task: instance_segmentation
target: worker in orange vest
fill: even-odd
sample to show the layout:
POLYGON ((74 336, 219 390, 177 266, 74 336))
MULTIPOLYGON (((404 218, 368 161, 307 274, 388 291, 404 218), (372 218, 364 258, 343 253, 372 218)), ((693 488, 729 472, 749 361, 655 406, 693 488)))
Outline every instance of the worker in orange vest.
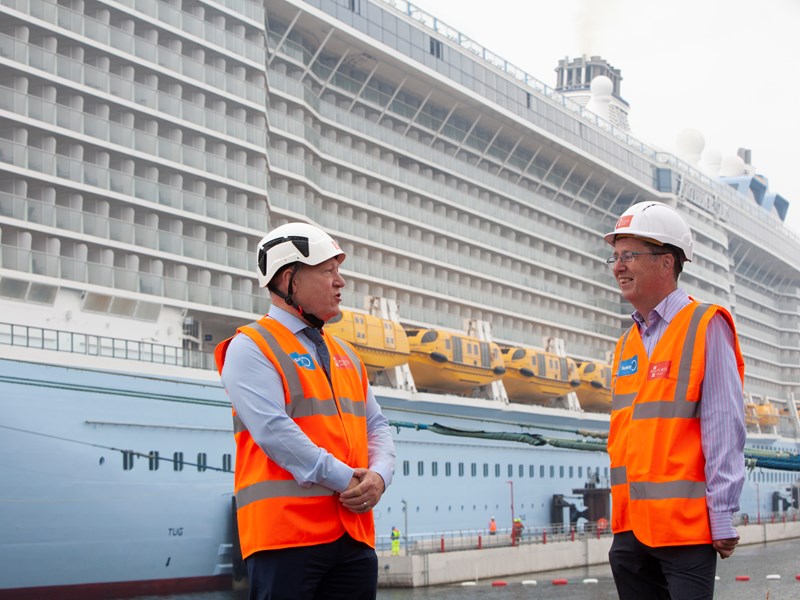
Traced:
POLYGON ((496 535, 497 530, 497 526, 496 521, 494 516, 492 516, 489 523, 489 535, 496 535))
POLYGON ((324 323, 339 314, 344 280, 338 270, 346 255, 326 232, 305 223, 288 223, 267 234, 257 246, 258 282, 270 291, 272 304, 268 314, 254 323, 238 328, 236 335, 218 345, 215 355, 221 378, 232 403, 237 454, 234 483, 240 546, 247 567, 251 598, 292 599, 328 599, 375 598, 377 594, 377 560, 372 510, 390 483, 396 457, 391 432, 370 387, 365 366, 351 345, 323 331, 324 323))
POLYGON ((611 467, 613 541, 609 557, 620 600, 649 598, 709 600, 713 597, 717 555, 724 559, 732 554, 739 538, 733 523, 745 477, 743 452, 745 437, 743 402, 744 363, 732 317, 724 307, 699 303, 677 285, 684 263, 693 259, 693 237, 687 223, 673 207, 659 202, 648 201, 632 205, 618 220, 615 227, 604 239, 613 246, 613 256, 607 260, 624 298, 634 307, 633 323, 617 342, 612 367, 612 410, 608 445, 611 467))

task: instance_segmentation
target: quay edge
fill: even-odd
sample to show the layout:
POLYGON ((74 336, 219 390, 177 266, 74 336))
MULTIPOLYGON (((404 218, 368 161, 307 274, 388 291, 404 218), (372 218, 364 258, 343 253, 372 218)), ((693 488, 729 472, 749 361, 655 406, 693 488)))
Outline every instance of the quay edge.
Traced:
MULTIPOLYGON (((379 587, 390 588, 405 588, 441 585, 573 568, 602 564, 606 562, 613 536, 605 536, 600 538, 586 537, 579 540, 526 544, 513 547, 490 548, 397 556, 379 556, 379 587)), ((740 545, 760 544, 791 539, 800 538, 800 521, 740 525, 737 529, 740 536, 740 545)))

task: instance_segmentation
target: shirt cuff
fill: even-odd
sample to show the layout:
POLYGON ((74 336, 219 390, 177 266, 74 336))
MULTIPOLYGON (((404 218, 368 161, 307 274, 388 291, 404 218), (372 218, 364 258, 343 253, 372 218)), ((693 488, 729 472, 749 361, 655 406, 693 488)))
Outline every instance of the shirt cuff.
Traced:
POLYGON ((733 512, 719 512, 717 513, 709 511, 709 517, 712 540, 717 540, 730 539, 738 537, 737 531, 733 525, 733 512))

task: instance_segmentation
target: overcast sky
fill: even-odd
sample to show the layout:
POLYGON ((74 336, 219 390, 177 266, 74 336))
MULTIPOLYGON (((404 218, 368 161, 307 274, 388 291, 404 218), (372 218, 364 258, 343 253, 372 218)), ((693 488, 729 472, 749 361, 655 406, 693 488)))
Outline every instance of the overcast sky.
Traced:
POLYGON ((549 0, 494 0, 483 2, 464 0, 410 0, 414 4, 553 88, 558 59, 598 54, 622 72, 621 96, 630 104, 631 135, 654 147, 674 151, 677 133, 690 127, 703 132, 707 148, 715 149, 724 156, 734 154, 739 146, 751 149, 754 168, 769 179, 770 191, 779 193, 791 203, 786 223, 800 235, 800 72, 796 64, 800 56, 800 0, 549 0))

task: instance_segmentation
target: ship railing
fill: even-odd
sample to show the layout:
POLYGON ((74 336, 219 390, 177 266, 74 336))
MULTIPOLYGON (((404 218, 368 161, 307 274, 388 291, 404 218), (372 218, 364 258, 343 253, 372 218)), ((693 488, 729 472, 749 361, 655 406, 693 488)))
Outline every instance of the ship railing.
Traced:
MULTIPOLYGON (((491 535, 488 529, 460 530, 405 535, 401 533, 400 544, 400 554, 407 555, 470 550, 477 550, 535 544, 544 544, 558 542, 578 541, 612 535, 608 527, 598 528, 595 523, 580 523, 576 525, 553 523, 544 526, 525 528, 518 537, 512 538, 512 528, 498 528, 496 534, 491 535)), ((391 551, 391 535, 376 535, 376 550, 383 555, 389 555, 391 551)))
POLYGON ((214 359, 211 353, 157 343, 145 340, 133 340, 7 323, 0 323, 0 345, 23 347, 108 358, 129 360, 200 369, 214 369, 214 359))

